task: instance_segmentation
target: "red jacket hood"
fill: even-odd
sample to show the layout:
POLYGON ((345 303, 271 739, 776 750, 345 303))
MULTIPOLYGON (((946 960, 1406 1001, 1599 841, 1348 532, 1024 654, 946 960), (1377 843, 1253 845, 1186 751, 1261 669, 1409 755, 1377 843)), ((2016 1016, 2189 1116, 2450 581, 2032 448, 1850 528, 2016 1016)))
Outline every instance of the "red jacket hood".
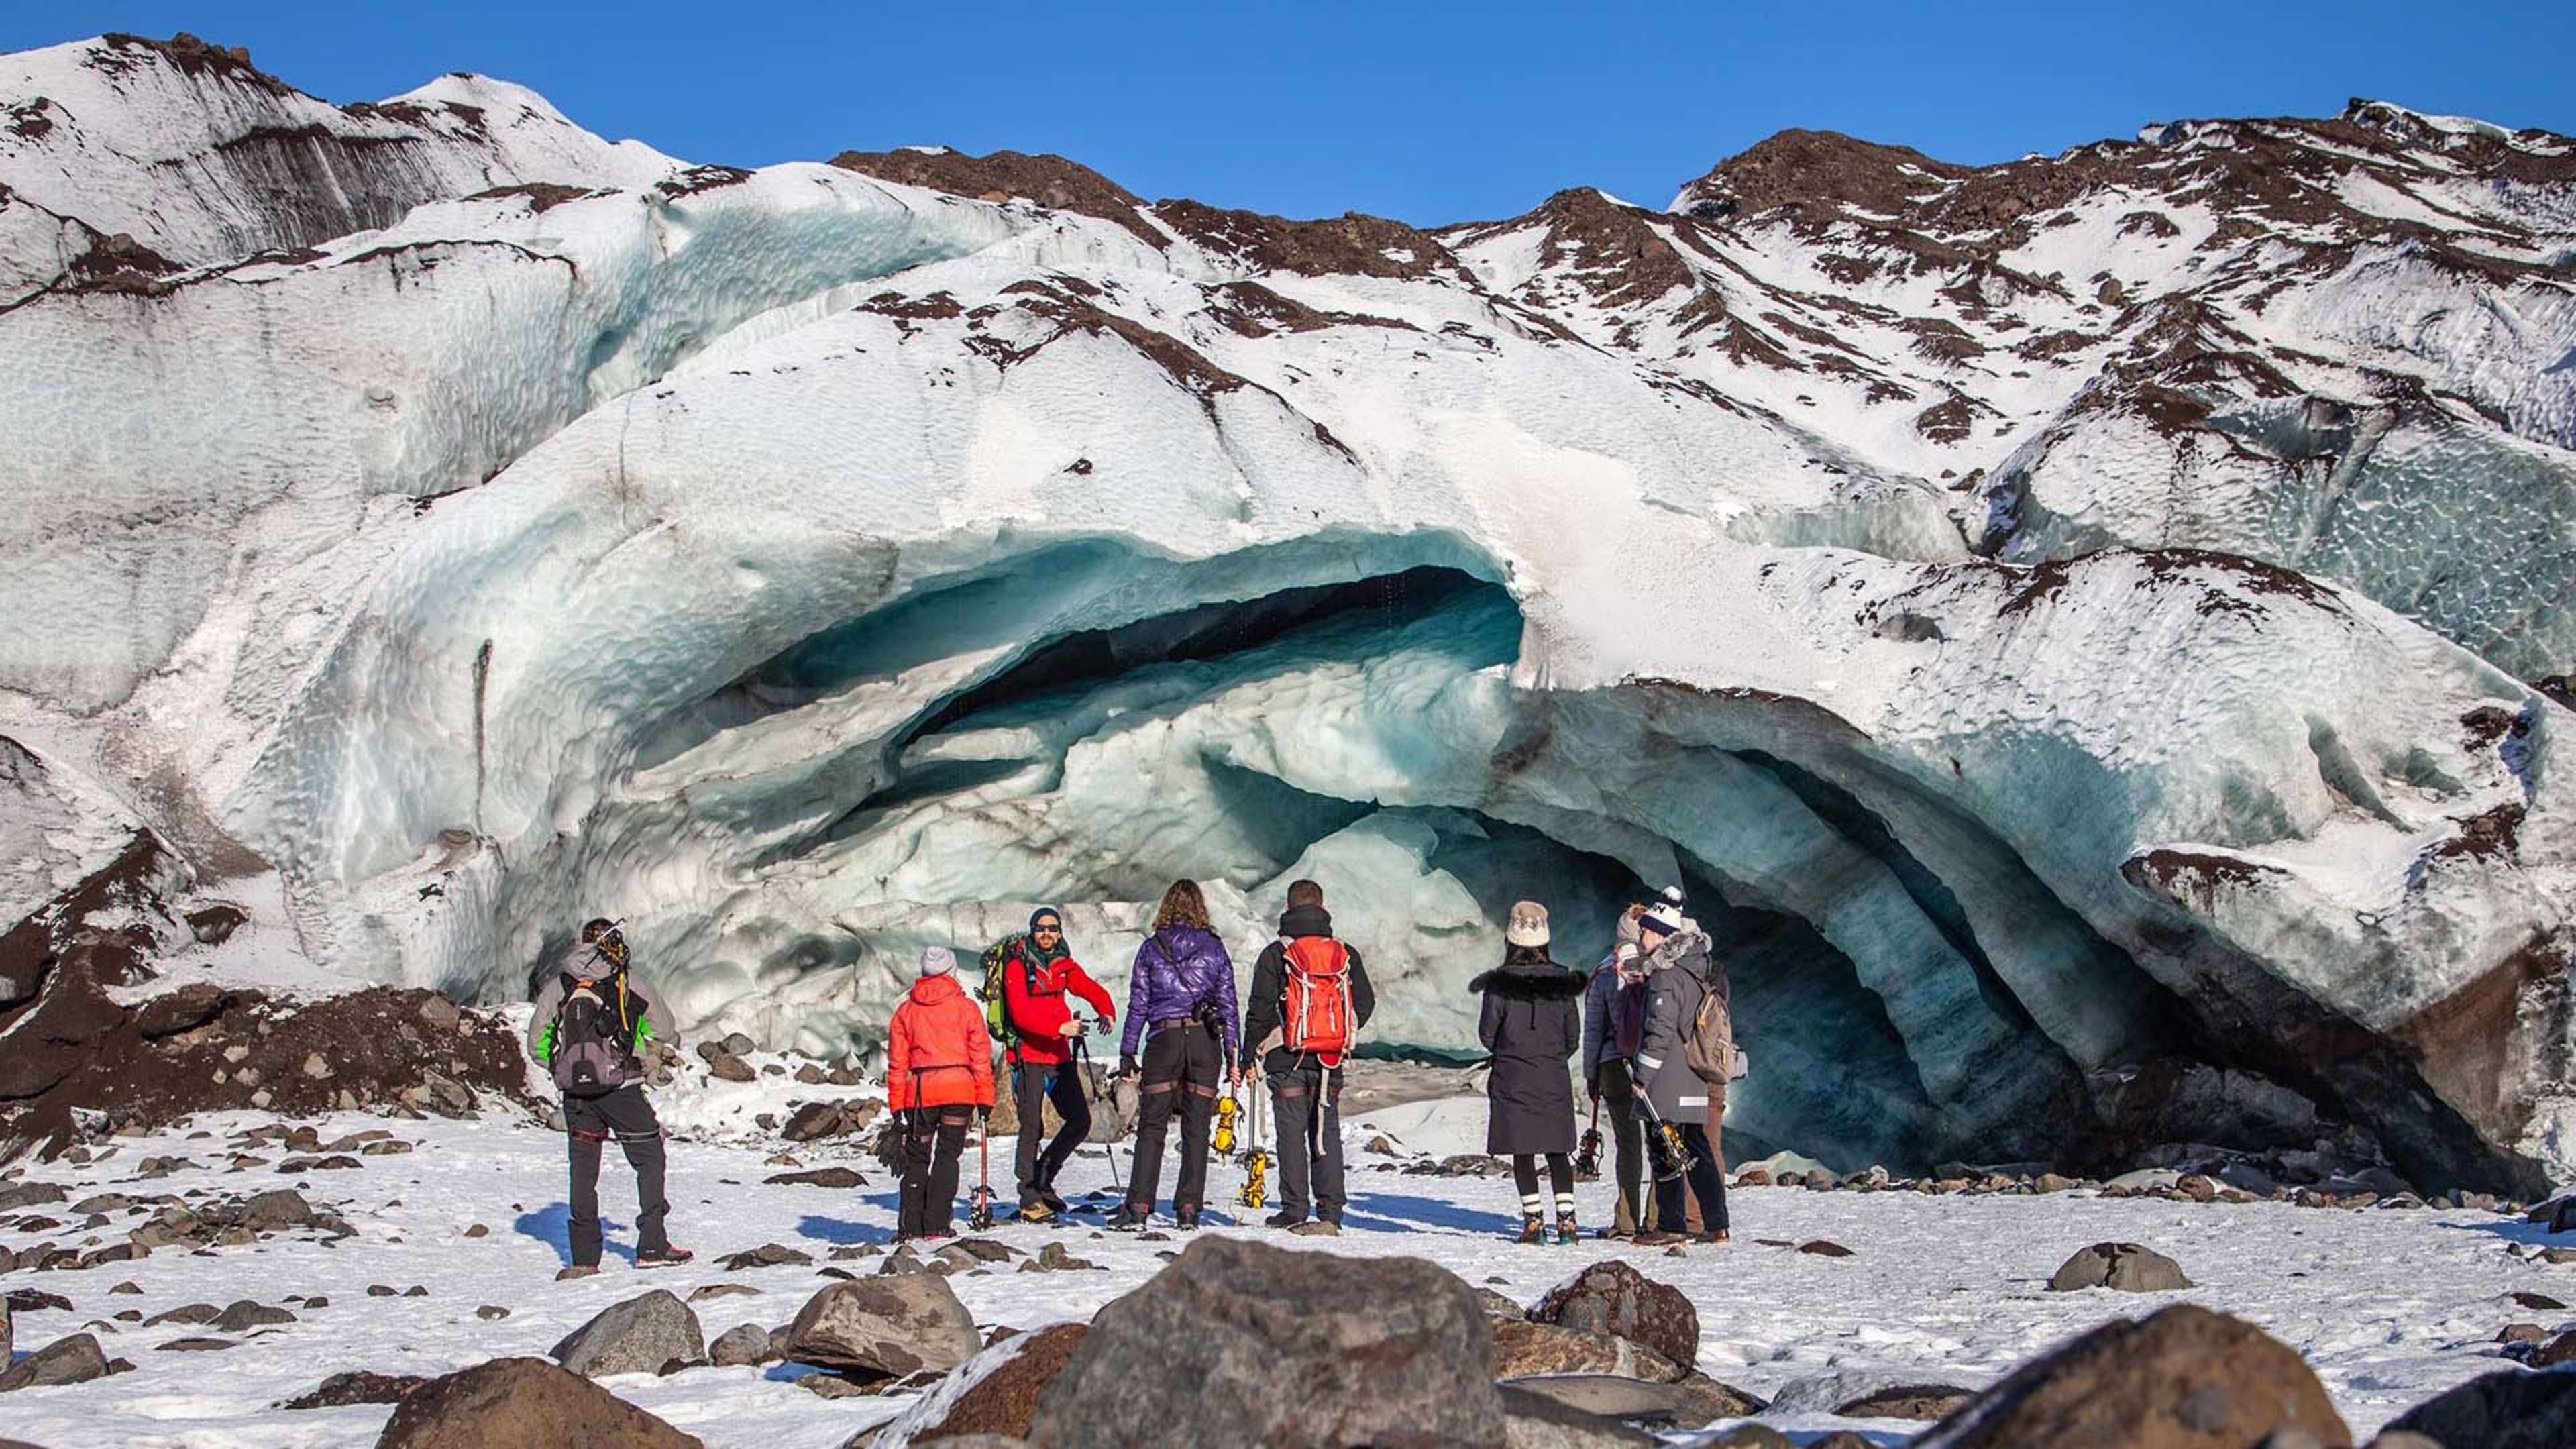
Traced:
POLYGON ((965 997, 965 992, 956 980, 953 971, 936 975, 917 978, 909 992, 910 1000, 925 1006, 930 1006, 965 997))

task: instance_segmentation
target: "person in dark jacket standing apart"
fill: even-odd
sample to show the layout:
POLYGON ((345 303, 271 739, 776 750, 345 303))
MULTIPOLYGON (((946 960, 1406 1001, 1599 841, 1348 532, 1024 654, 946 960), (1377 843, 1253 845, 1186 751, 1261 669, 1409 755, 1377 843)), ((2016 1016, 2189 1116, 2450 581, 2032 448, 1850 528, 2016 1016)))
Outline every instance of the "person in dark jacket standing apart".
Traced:
POLYGON ((951 1237, 960 1162, 971 1112, 988 1119, 995 1101, 991 1046, 984 1009, 955 979, 956 956, 947 947, 931 946, 922 952, 916 981, 890 1019, 887 1057, 888 1105, 902 1125, 904 1152, 899 1199, 897 1241, 951 1237))
POLYGON ((1490 1053, 1488 1153, 1510 1156, 1524 1214, 1519 1242, 1532 1245, 1549 1241, 1538 1185, 1536 1157, 1545 1155, 1554 1198, 1556 1243, 1577 1243, 1572 1155, 1577 1143, 1570 1063, 1581 1043, 1580 1001, 1586 978, 1557 965, 1547 954, 1550 932, 1546 908, 1533 901, 1514 904, 1507 923, 1504 964, 1473 979, 1470 988, 1483 994, 1478 1035, 1490 1053))
POLYGON ((1686 1220, 1685 1184, 1702 1212, 1702 1242, 1731 1241, 1722 1162, 1715 1148, 1723 1112, 1725 1084, 1705 1081, 1686 1060, 1686 1046, 1707 1005, 1721 1014, 1729 1009, 1729 985, 1724 971, 1713 962, 1710 940, 1683 916, 1678 891, 1671 890, 1639 919, 1639 943, 1647 975, 1647 1009, 1641 1044, 1635 1059, 1634 1094, 1649 1101, 1655 1116, 1675 1129, 1690 1160, 1686 1173, 1672 1173, 1668 1145, 1659 1134, 1649 1134, 1647 1147, 1657 1166, 1657 1231, 1639 1234, 1635 1241, 1643 1245, 1683 1242, 1690 1236, 1679 1230, 1686 1220))
POLYGON ((1319 1233, 1338 1234, 1346 1199, 1338 1113, 1343 1057, 1374 1010, 1373 992, 1357 949, 1335 939, 1320 884, 1302 879, 1289 885, 1277 937, 1257 957, 1246 1005, 1239 1079, 1261 1070, 1271 1095, 1281 1171, 1281 1210, 1265 1220, 1268 1226, 1295 1229, 1314 1218, 1319 1233), (1274 1031, 1281 1043, 1262 1053, 1274 1031))
POLYGON ((1211 1126, 1220 1079, 1239 1052, 1239 1021, 1231 960, 1210 926, 1202 892, 1192 880, 1175 881, 1162 897, 1149 937, 1137 953, 1131 977, 1128 1015, 1121 1039, 1121 1074, 1137 1074, 1140 1036, 1143 1050, 1137 1138, 1127 1201, 1107 1226, 1133 1230, 1148 1222, 1158 1190, 1165 1129, 1178 1111, 1183 1149, 1172 1203, 1176 1227, 1197 1228, 1204 1202, 1211 1126))
POLYGON ((538 992, 527 1040, 533 1059, 550 1070, 562 1095, 569 1148, 570 1184, 567 1229, 570 1260, 557 1279, 583 1278, 598 1272, 603 1246, 597 1179, 606 1142, 616 1139, 637 1180, 636 1266, 685 1264, 694 1254, 671 1245, 667 1235, 666 1154, 662 1130, 642 1088, 651 1066, 646 1054, 655 1049, 677 1051, 678 1037, 666 1007, 633 987, 628 976, 629 948, 616 922, 595 917, 582 927, 579 940, 538 992))
POLYGON ((1643 1226, 1643 1136, 1633 1100, 1630 1063, 1641 1044, 1645 1009, 1645 974, 1637 942, 1642 905, 1630 905, 1619 918, 1613 948, 1594 969, 1587 987, 1584 1015, 1583 1078, 1595 1107, 1606 1106, 1611 1120, 1617 1197, 1613 1223, 1605 1235, 1615 1238, 1630 1238, 1643 1226))
POLYGON ((1008 1052, 1019 1126, 1015 1156, 1020 1219, 1042 1222, 1066 1210, 1066 1202, 1053 1188, 1056 1175, 1087 1138, 1093 1120, 1081 1077, 1072 1064, 1072 1045, 1083 1030, 1066 997, 1074 994, 1092 1006, 1106 1025, 1116 1019, 1112 998, 1070 955, 1059 910, 1044 905, 1032 914, 1027 934, 1014 943, 1004 964, 1003 1002, 1016 1040, 1008 1052), (1063 1122, 1058 1134, 1041 1149, 1044 1105, 1051 1101, 1063 1122))

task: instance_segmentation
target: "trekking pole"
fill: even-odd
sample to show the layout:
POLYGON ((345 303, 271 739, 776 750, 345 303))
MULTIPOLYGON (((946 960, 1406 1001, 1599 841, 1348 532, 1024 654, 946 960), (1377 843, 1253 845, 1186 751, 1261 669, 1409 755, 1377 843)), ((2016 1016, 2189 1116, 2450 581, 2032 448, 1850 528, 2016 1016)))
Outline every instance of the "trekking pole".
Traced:
POLYGON ((989 1116, 982 1121, 979 1137, 979 1186, 973 1191, 969 1222, 971 1231, 989 1231, 994 1225, 993 1203, 994 1196, 989 1179, 989 1116))
MULTIPOLYGON (((1097 1073, 1088 1052, 1086 1035, 1075 1037, 1075 1049, 1084 1075, 1092 1082, 1095 1098, 1103 1091, 1103 1080, 1097 1073)), ((1102 1144, 1121 1203, 1125 1202, 1127 1195, 1125 1183, 1116 1162, 1113 1142, 1105 1139, 1102 1144)))

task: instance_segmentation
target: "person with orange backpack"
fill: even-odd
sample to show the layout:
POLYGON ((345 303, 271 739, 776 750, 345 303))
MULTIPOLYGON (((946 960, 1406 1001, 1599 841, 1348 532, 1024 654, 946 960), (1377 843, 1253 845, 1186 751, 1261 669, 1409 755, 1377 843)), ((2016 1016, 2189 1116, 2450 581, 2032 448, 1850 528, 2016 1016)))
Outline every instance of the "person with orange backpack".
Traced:
POLYGON ((1072 1064, 1072 1045, 1082 1031, 1066 997, 1075 994, 1094 1008, 1104 1029, 1116 1023, 1113 998, 1069 955, 1060 911, 1043 905, 1031 915, 1028 933, 1005 944, 999 963, 1007 1048, 1019 1125, 1015 1155, 1020 1220, 1042 1223, 1066 1211, 1067 1203, 1054 1189, 1054 1177, 1088 1137, 1093 1120, 1083 1080, 1072 1064), (1042 1150, 1044 1105, 1052 1102, 1063 1122, 1060 1131, 1042 1150))
POLYGON ((897 1241, 950 1237, 959 1165, 970 1114, 989 1119, 995 1100, 990 1038, 983 1009, 955 980, 956 957, 947 947, 932 946, 923 950, 916 981, 889 1021, 887 1066, 889 1107, 901 1125, 904 1153, 898 1213, 897 1241))
POLYGON ((1320 884, 1300 879, 1289 886, 1277 939, 1266 945, 1256 961, 1247 1002, 1243 1052, 1235 1076, 1239 1083, 1260 1066, 1271 1093, 1281 1172, 1281 1211, 1265 1219, 1267 1226, 1296 1229, 1314 1219, 1317 1233, 1338 1234, 1346 1200, 1338 1111, 1343 1059, 1375 1008, 1373 993, 1358 950, 1334 938, 1320 884), (1261 1049, 1275 1032, 1281 1041, 1264 1055, 1261 1049))

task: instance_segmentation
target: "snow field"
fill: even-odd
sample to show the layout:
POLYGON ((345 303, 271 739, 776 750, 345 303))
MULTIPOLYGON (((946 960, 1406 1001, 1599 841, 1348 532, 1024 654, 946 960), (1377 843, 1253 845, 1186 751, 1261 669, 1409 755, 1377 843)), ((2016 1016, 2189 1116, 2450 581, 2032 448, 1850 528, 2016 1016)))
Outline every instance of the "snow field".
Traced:
MULTIPOLYGON (((1353 1196, 1343 1237, 1317 1241, 1252 1229, 1278 1245, 1355 1257, 1420 1256, 1527 1304, 1591 1260, 1618 1256, 1689 1293, 1701 1316, 1701 1369, 1766 1397, 1821 1373, 1980 1385, 2076 1332, 2180 1298, 2249 1318, 2302 1353, 2361 1436, 2413 1403, 2502 1364, 2491 1341, 2506 1322, 2566 1319, 2512 1304, 2514 1290, 2569 1295, 2576 1269, 2508 1257, 2506 1243, 2542 1241, 2540 1229, 2487 1213, 2209 1205, 2090 1197, 1942 1197, 1758 1188, 1730 1192, 1737 1243, 1674 1256, 1589 1241, 1573 1250, 1507 1244, 1518 1210, 1510 1180, 1398 1175, 1359 1148, 1380 1129, 1433 1153, 1481 1145, 1482 1101, 1462 1098, 1356 1114, 1345 1126, 1353 1196), (2180 1294, 2047 1293, 2045 1279, 2074 1250, 2099 1241, 2136 1241, 2178 1259, 2197 1286, 2180 1294), (1820 1238, 1852 1248, 1839 1260, 1768 1245, 1820 1238)), ((806 1166, 847 1159, 871 1179, 858 1191, 763 1185, 765 1148, 686 1141, 673 1144, 670 1185, 674 1239, 700 1254, 688 1267, 639 1273, 626 1264, 631 1182, 614 1153, 602 1171, 612 1255, 599 1277, 560 1285, 564 1154, 558 1135, 497 1113, 479 1121, 403 1122, 346 1114, 313 1123, 323 1136, 386 1126, 418 1150, 303 1176, 213 1170, 223 1136, 266 1119, 234 1114, 137 1140, 85 1168, 44 1163, 26 1175, 86 1194, 296 1188, 360 1229, 339 1247, 286 1237, 200 1256, 172 1250, 85 1271, 8 1275, 6 1285, 64 1294, 76 1310, 18 1316, 22 1352, 117 1312, 323 1294, 330 1304, 218 1354, 157 1353, 155 1345, 214 1331, 176 1323, 98 1333, 109 1355, 134 1361, 133 1375, 8 1395, 0 1424, 35 1443, 121 1443, 145 1449, 299 1449, 369 1442, 391 1411, 383 1406, 288 1412, 272 1407, 344 1369, 436 1375, 505 1354, 540 1354, 599 1310, 642 1292, 733 1282, 758 1292, 693 1304, 710 1338, 739 1323, 782 1324, 826 1281, 802 1265, 726 1273, 716 1257, 774 1241, 826 1259, 833 1246, 884 1243, 893 1230, 894 1184, 850 1145, 797 1153, 806 1166), (159 1180, 130 1179, 140 1157, 178 1153, 202 1164, 159 1180), (369 1285, 427 1288, 426 1297, 368 1297, 369 1285)), ((792 1384, 801 1369, 775 1366, 611 1378, 606 1386, 715 1446, 828 1449, 900 1410, 907 1398, 820 1400, 792 1384)), ((992 1236, 1027 1253, 1053 1241, 1108 1270, 1022 1274, 1006 1269, 949 1280, 981 1324, 1028 1328, 1088 1315, 1146 1278, 1187 1241, 1003 1225, 992 1236)), ((1840 1425, 1886 1437, 1918 1426, 1794 1414, 1768 1420, 1803 1437, 1840 1425)), ((1109 1165, 1095 1145, 1067 1170, 1069 1196, 1109 1187, 1109 1165)), ((1212 1172, 1210 1221, 1231 1222, 1240 1170, 1222 1163, 1212 1172)), ((1579 1188, 1582 1215, 1607 1221, 1608 1183, 1579 1188)), ((1007 1197, 1009 1141, 991 1144, 1007 1197)))

